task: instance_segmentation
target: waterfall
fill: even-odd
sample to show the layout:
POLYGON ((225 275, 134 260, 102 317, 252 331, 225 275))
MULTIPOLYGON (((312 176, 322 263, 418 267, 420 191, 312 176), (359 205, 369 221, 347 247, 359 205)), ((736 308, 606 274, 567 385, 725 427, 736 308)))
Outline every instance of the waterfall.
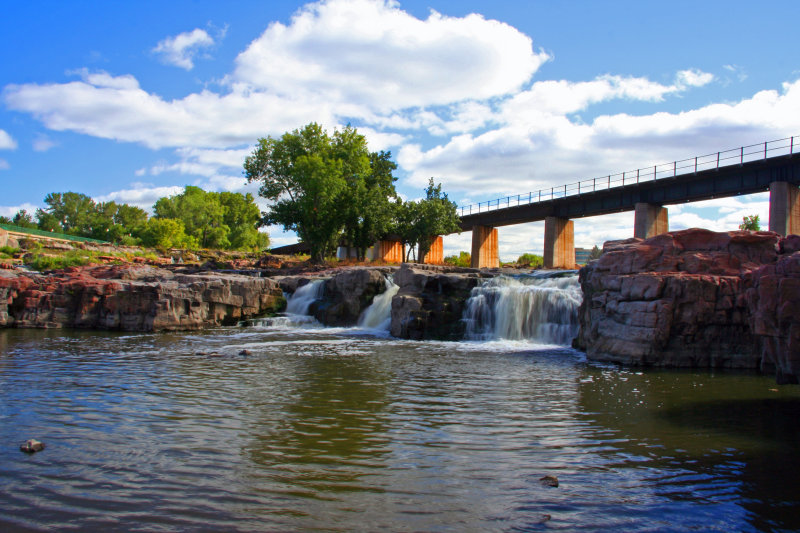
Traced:
POLYGON ((296 289, 294 293, 288 298, 287 303, 286 313, 290 315, 308 315, 309 307, 314 301, 322 298, 324 291, 324 287, 325 279, 315 279, 304 285, 296 289))
POLYGON ((391 308, 392 298, 396 295, 399 290, 399 286, 395 284, 389 276, 385 279, 386 289, 383 293, 375 296, 371 304, 361 314, 357 323, 358 327, 374 329, 388 330, 391 320, 391 308))
POLYGON ((543 272, 524 276, 499 276, 486 281, 480 286, 473 289, 467 301, 463 319, 466 323, 466 338, 473 340, 491 340, 496 339, 519 340, 529 340, 547 344, 569 345, 578 332, 578 311, 582 298, 576 272, 543 272))

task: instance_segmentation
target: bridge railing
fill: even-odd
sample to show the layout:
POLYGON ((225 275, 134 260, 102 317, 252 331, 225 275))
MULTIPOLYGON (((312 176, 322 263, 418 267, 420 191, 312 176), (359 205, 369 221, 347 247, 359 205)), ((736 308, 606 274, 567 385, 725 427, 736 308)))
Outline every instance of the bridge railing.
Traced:
POLYGON ((644 182, 670 178, 733 165, 775 157, 790 155, 796 150, 800 151, 800 135, 754 144, 700 156, 608 175, 521 194, 513 195, 459 207, 460 216, 537 203, 619 187, 631 186, 644 182))

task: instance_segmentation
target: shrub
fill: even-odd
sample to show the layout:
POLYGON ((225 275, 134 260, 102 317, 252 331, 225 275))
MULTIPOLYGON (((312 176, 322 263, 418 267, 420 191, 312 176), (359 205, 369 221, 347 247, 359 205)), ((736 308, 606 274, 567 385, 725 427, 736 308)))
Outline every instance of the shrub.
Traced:
POLYGON ((541 256, 529 253, 525 253, 517 258, 517 264, 520 266, 526 266, 532 268, 539 268, 543 266, 543 257, 541 256))
POLYGON ((460 267, 471 267, 471 254, 465 251, 461 251, 458 256, 454 255, 450 256, 444 258, 444 263, 450 265, 460 267))

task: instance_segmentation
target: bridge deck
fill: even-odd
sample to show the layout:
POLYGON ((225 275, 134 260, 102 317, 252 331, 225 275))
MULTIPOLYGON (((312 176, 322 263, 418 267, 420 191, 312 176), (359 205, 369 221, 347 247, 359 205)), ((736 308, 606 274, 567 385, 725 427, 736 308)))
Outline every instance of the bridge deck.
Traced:
POLYGON ((595 184, 594 190, 557 198, 501 208, 461 216, 461 229, 468 232, 475 226, 485 226, 496 227, 544 220, 550 216, 572 219, 634 210, 636 202, 666 205, 763 192, 768 190, 771 182, 782 181, 800 185, 800 153, 791 153, 742 163, 614 187, 600 188, 595 184))

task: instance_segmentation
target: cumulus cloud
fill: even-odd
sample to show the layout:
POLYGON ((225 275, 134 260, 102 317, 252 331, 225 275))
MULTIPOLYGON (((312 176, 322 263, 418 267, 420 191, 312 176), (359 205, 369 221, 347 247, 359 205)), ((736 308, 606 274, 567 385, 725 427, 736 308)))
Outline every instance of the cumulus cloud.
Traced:
POLYGON ((634 169, 766 140, 786 137, 800 131, 800 81, 784 84, 781 91, 762 91, 737 103, 714 104, 678 113, 659 112, 637 116, 622 114, 598 116, 590 125, 571 120, 564 112, 590 100, 582 90, 579 97, 569 96, 556 105, 544 97, 536 99, 531 96, 542 92, 535 86, 502 104, 498 114, 500 125, 483 133, 458 135, 439 145, 426 149, 417 144, 406 144, 398 154, 399 164, 410 172, 409 182, 417 186, 424 184, 431 175, 446 183, 447 190, 478 197, 477 191, 487 191, 490 185, 497 197, 634 169))
POLYGON ((307 5, 295 14, 288 26, 274 22, 238 56, 230 81, 279 94, 318 93, 338 102, 359 102, 371 108, 383 110, 451 103, 468 99, 484 99, 514 92, 523 85, 549 56, 543 52, 534 52, 531 39, 511 26, 473 14, 461 18, 449 17, 433 12, 423 21, 398 8, 398 3, 387 0, 329 0, 307 5))
POLYGON ((8 108, 30 113, 51 129, 58 131, 73 131, 97 137, 139 143, 154 149, 169 147, 209 147, 224 148, 253 142, 260 136, 281 133, 312 121, 331 124, 336 124, 330 104, 318 99, 314 100, 296 99, 262 92, 256 93, 236 90, 224 95, 205 90, 176 100, 167 100, 143 90, 132 76, 116 77, 101 73, 85 76, 84 80, 61 84, 12 84, 4 87, 3 98, 8 108))
POLYGON ((4 130, 0 129, 0 150, 13 150, 17 148, 17 142, 4 130))
POLYGON ((98 196, 93 199, 99 202, 103 202, 114 201, 118 203, 125 203, 137 206, 149 211, 151 211, 153 205, 159 198, 171 196, 181 193, 184 188, 179 186, 157 186, 147 183, 132 183, 131 188, 113 192, 106 195, 98 196))
POLYGON ((160 55, 163 62, 182 68, 186 70, 190 70, 194 68, 194 59, 202 49, 211 47, 215 44, 214 39, 204 30, 198 28, 188 32, 181 33, 173 37, 168 37, 158 43, 153 52, 160 55))

